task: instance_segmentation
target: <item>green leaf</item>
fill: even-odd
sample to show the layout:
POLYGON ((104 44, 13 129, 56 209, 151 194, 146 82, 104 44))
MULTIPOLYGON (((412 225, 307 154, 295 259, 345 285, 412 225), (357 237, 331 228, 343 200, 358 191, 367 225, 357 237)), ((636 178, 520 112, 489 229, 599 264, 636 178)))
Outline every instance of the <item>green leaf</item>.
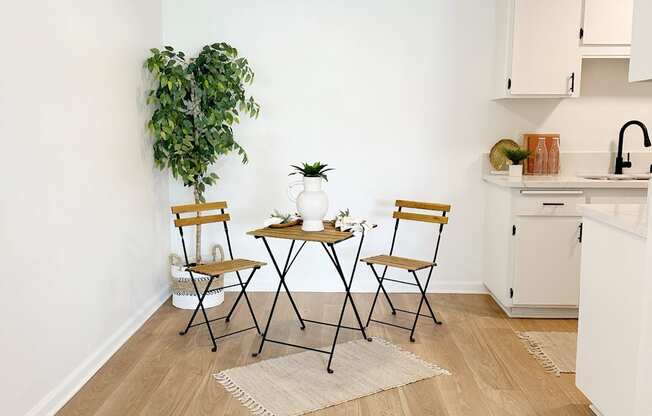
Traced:
POLYGON ((248 155, 236 140, 232 125, 239 123, 242 113, 252 118, 258 116, 260 107, 253 97, 247 95, 245 88, 255 77, 246 58, 239 57, 236 49, 225 43, 216 43, 203 47, 197 56, 186 59, 186 55, 170 46, 165 46, 163 51, 153 48, 144 65, 153 76, 153 84, 146 101, 152 108, 152 115, 146 126, 154 138, 153 149, 155 165, 161 169, 169 169, 174 177, 183 182, 184 186, 194 187, 202 198, 206 188, 217 184, 218 175, 207 170, 221 157, 236 151, 244 163, 248 163, 248 155))

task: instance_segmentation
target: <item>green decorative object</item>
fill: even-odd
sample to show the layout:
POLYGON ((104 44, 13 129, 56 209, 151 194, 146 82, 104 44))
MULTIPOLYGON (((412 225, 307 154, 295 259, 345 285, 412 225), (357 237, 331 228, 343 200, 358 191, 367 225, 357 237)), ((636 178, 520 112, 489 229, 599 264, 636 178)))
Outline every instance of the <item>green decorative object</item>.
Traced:
MULTIPOLYGON (((182 52, 168 46, 161 50, 155 48, 150 50, 151 54, 144 65, 153 77, 154 84, 148 95, 148 104, 152 106, 153 112, 147 126, 154 137, 154 157, 157 168, 170 170, 174 178, 182 181, 184 185, 193 189, 195 203, 205 202, 204 195, 207 186, 215 185, 219 177, 208 169, 221 157, 235 151, 242 157, 243 164, 247 164, 247 153, 234 139, 233 126, 239 122, 241 113, 257 119, 260 109, 259 104, 250 96, 246 95, 245 86, 252 83, 254 74, 246 58, 239 57, 236 49, 225 43, 215 43, 203 47, 196 57, 190 59, 182 52)), ((196 262, 201 264, 201 226, 197 224, 196 241, 196 262)))
POLYGON ((295 165, 291 165, 296 171, 289 174, 290 175, 300 174, 305 177, 318 177, 328 181, 327 175, 324 173, 326 172, 334 170, 334 168, 327 168, 328 164, 321 164, 321 162, 316 162, 312 164, 306 163, 302 163, 302 167, 295 165))
POLYGON ((520 165, 522 161, 528 158, 531 153, 531 151, 527 149, 519 147, 514 148, 508 147, 503 147, 502 151, 506 158, 510 160, 513 165, 520 165))
POLYGON ((507 163, 507 159, 504 154, 502 150, 506 147, 520 147, 513 139, 507 138, 503 138, 496 142, 490 151, 489 158, 491 166, 494 170, 499 171, 505 170, 508 168, 507 163))

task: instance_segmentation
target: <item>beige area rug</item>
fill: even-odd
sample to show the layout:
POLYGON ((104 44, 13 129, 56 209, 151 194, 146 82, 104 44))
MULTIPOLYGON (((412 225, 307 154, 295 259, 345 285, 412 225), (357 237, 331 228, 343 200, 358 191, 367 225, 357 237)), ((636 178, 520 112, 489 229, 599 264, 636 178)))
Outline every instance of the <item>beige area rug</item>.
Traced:
POLYGON ((526 346, 528 350, 549 372, 554 373, 558 376, 562 373, 575 373, 576 363, 577 339, 577 333, 573 332, 518 332, 517 334, 526 346))
POLYGON ((214 375, 218 381, 255 415, 268 416, 296 416, 339 404, 358 398, 425 379, 450 373, 434 364, 426 362, 410 352, 405 351, 381 338, 373 338, 373 343, 362 339, 337 345, 332 366, 334 373, 329 375, 326 371, 328 355, 311 351, 303 352, 272 359, 241 367, 226 370, 214 375))

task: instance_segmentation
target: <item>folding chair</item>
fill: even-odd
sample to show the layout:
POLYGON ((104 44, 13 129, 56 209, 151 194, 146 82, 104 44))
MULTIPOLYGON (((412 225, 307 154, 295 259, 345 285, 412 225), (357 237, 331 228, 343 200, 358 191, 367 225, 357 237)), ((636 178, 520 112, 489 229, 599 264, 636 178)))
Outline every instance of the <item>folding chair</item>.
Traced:
POLYGON ((260 331, 251 303, 247 295, 246 290, 255 272, 267 263, 243 259, 234 259, 227 224, 231 216, 223 211, 227 208, 227 203, 223 201, 174 206, 170 209, 176 217, 174 222, 180 233, 183 249, 186 269, 189 274, 198 299, 198 303, 185 329, 178 334, 185 335, 191 327, 206 324, 213 346, 212 351, 216 352, 217 348, 216 340, 232 335, 253 329, 260 331), (190 263, 188 257, 184 236, 183 227, 222 222, 226 237, 230 259, 222 262, 203 264, 190 263), (226 273, 235 272, 239 283, 222 287, 222 289, 239 286, 241 290, 227 315, 209 320, 203 302, 205 295, 211 291, 210 287, 214 279, 222 277, 226 273), (244 297, 254 323, 253 326, 216 337, 214 337, 210 322, 224 319, 228 323, 242 296, 244 297), (211 277, 204 291, 200 293, 194 273, 211 277), (199 309, 201 309, 205 322, 193 323, 199 309), (239 271, 251 269, 249 276, 243 283, 239 271), (213 215, 199 216, 199 212, 219 210, 221 214, 213 215), (195 213, 195 217, 181 218, 181 213, 195 213))
POLYGON ((441 326, 441 322, 437 319, 427 298, 426 293, 433 270, 436 264, 443 228, 448 222, 447 213, 452 209, 450 205, 402 200, 396 200, 395 205, 399 209, 392 214, 396 220, 389 255, 379 255, 359 260, 369 265, 378 282, 378 287, 369 314, 366 326, 372 321, 410 331, 410 341, 415 342, 414 333, 419 317, 431 318, 437 324, 441 326), (434 257, 432 262, 399 257, 393 255, 399 223, 400 219, 439 224, 439 228, 436 240, 434 257), (395 308, 383 284, 384 280, 408 285, 417 286, 421 295, 421 299, 416 312, 395 308), (394 316, 397 311, 414 315, 415 319, 411 328, 388 322, 372 319, 375 306, 381 289, 391 309, 394 316), (386 272, 389 267, 405 270, 413 276, 415 283, 398 280, 386 277, 386 272), (409 208, 433 211, 441 211, 442 215, 427 215, 418 213, 402 212, 402 208, 409 208), (416 272, 425 269, 429 270, 425 285, 421 285, 416 272), (382 275, 378 274, 374 265, 385 266, 382 275), (421 314, 421 310, 425 302, 430 315, 421 314))

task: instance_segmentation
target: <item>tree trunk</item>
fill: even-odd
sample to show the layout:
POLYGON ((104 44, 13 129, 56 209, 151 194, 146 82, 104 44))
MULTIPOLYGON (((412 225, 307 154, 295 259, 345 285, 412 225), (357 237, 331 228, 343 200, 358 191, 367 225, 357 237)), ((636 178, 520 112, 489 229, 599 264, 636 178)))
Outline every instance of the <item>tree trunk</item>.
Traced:
MULTIPOLYGON (((202 261, 201 252, 202 254, 201 243, 201 224, 197 224, 196 229, 195 262, 199 265, 202 261)), ((200 203, 200 196, 199 192, 195 186, 194 191, 194 198, 196 204, 200 203)), ((201 212, 197 210, 197 217, 201 217, 201 212)))

